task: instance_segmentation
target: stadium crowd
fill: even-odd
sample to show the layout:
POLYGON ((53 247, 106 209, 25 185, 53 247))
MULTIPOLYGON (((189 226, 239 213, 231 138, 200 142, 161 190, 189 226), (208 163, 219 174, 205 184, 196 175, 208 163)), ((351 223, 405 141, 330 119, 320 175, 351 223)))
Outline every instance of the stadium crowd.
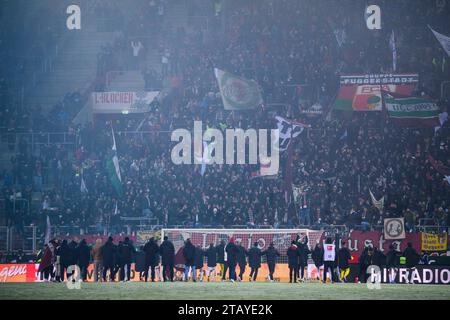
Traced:
MULTIPOLYGON (((20 118, 26 129, 35 132, 44 131, 54 125, 65 128, 77 138, 76 149, 63 145, 50 145, 32 150, 25 142, 19 145, 16 156, 11 159, 13 169, 1 174, 8 223, 19 228, 30 223, 44 225, 47 213, 55 225, 97 226, 100 233, 107 224, 113 234, 123 224, 119 217, 154 217, 160 225, 209 226, 309 226, 341 225, 368 230, 381 223, 385 217, 404 217, 409 232, 424 218, 427 224, 449 225, 449 186, 442 175, 433 168, 428 159, 429 155, 450 167, 448 122, 436 133, 433 128, 402 128, 392 124, 383 114, 354 113, 346 116, 329 110, 337 91, 339 74, 392 72, 391 52, 388 45, 390 32, 396 31, 398 56, 397 72, 416 72, 421 75, 416 95, 425 94, 439 100, 439 83, 450 73, 448 58, 425 25, 430 24, 438 30, 449 30, 448 4, 421 2, 411 6, 409 1, 381 2, 387 6, 383 29, 379 31, 366 30, 358 10, 347 10, 356 3, 350 1, 322 2, 310 7, 304 2, 285 0, 258 5, 250 1, 230 1, 223 7, 216 5, 201 11, 209 16, 214 26, 207 30, 167 30, 161 42, 162 61, 161 74, 173 84, 165 100, 153 102, 151 111, 143 119, 126 116, 96 119, 95 123, 77 127, 69 123, 80 100, 79 93, 71 93, 46 117, 31 107, 26 112, 16 113, 13 107, 2 107, 1 123, 13 131, 20 118), (312 125, 298 138, 294 158, 293 182, 304 190, 299 204, 286 204, 283 187, 283 166, 279 179, 252 178, 255 166, 228 166, 208 165, 204 177, 200 173, 200 166, 175 166, 170 159, 170 132, 177 128, 192 128, 194 120, 202 120, 205 128, 275 128, 274 114, 312 125), (256 80, 262 88, 265 104, 252 111, 228 112, 222 109, 213 70, 214 66, 256 80), (112 145, 111 128, 114 128, 124 193, 119 195, 110 183, 105 167, 112 145), (18 192, 31 203, 32 192, 42 192, 42 206, 29 212, 15 201, 18 192), (306 115, 302 112, 313 104, 320 104, 324 113, 319 116, 306 115), (369 188, 378 199, 384 196, 384 208, 380 211, 371 204, 369 188), (335 30, 346 34, 336 42, 335 30), (354 21, 361 21, 361 27, 353 27, 354 21), (138 129, 143 133, 125 133, 138 129), (86 188, 80 188, 83 178, 86 188), (334 12, 327 17, 323 12, 334 12), (225 23, 220 27, 223 14, 225 23)), ((101 73, 120 62, 121 49, 133 51, 119 40, 99 55, 99 69, 101 73)), ((164 9, 157 9, 149 1, 151 14, 164 16, 164 9)), ((134 32, 141 33, 148 29, 137 22, 134 32)), ((442 113, 448 109, 449 101, 441 100, 442 113)), ((150 81, 161 76, 148 70, 150 81)), ((128 54, 123 62, 132 64, 133 55, 128 54)), ((142 19, 149 23, 156 23, 151 19, 142 19)), ((123 28, 126 35, 130 28, 123 28)))

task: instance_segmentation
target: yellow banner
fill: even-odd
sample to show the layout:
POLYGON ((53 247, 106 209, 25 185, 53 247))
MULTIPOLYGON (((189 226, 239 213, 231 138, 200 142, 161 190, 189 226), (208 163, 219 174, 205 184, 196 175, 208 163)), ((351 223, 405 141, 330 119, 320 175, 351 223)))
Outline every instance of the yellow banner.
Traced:
POLYGON ((136 240, 137 244, 144 244, 152 237, 156 238, 155 239, 155 240, 159 240, 161 237, 161 231, 159 230, 155 231, 138 231, 136 235, 136 240))
POLYGON ((446 251, 447 249, 447 234, 445 233, 439 235, 437 234, 426 233, 422 232, 421 235, 422 251, 446 251))

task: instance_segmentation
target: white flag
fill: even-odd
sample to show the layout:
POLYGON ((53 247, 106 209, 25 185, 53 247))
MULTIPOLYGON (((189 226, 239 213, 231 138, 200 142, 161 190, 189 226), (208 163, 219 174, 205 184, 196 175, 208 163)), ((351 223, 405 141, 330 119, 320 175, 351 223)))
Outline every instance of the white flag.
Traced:
POLYGON ((378 200, 377 201, 370 189, 369 190, 370 195, 373 205, 381 212, 383 210, 384 204, 384 196, 378 200))
POLYGON ((51 234, 51 227, 49 215, 47 215, 46 222, 45 241, 44 239, 45 244, 48 244, 50 242, 51 234))
POLYGON ((447 54, 449 57, 450 55, 450 37, 448 37, 435 31, 429 26, 430 30, 432 31, 436 38, 440 43, 447 54))
POLYGON ((113 152, 113 157, 112 159, 117 177, 120 182, 122 181, 120 172, 119 163, 117 155, 117 150, 115 138, 114 131, 112 127, 111 128, 112 130, 113 144, 112 148, 113 152))
POLYGON ((292 139, 296 137, 302 133, 305 127, 309 127, 309 126, 283 118, 279 116, 276 116, 277 123, 277 127, 279 131, 279 151, 283 151, 287 150, 290 143, 292 139))
POLYGON ((389 45, 392 52, 392 59, 393 67, 393 71, 396 71, 397 63, 397 55, 395 39, 394 31, 392 29, 391 37, 390 35, 389 45))
POLYGON ((88 193, 88 189, 87 188, 82 174, 81 177, 81 182, 80 189, 81 193, 88 193))

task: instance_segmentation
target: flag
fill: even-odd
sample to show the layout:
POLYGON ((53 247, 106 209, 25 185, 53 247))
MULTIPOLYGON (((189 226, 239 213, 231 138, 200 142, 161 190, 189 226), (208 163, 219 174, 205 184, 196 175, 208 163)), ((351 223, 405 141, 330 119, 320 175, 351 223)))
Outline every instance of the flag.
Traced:
POLYGON ((201 157, 196 156, 196 159, 201 162, 201 176, 205 176, 204 175, 206 171, 206 165, 212 163, 212 148, 215 144, 215 141, 211 142, 208 144, 206 140, 209 140, 211 137, 213 128, 208 127, 206 131, 205 132, 203 139, 203 151, 199 150, 199 154, 201 151, 201 157))
POLYGON ((214 71, 222 98, 223 104, 225 110, 242 110, 255 108, 263 103, 261 92, 257 82, 237 76, 222 70, 215 68, 214 71))
POLYGON ((81 173, 81 180, 80 189, 81 193, 88 193, 88 189, 87 188, 84 180, 83 173, 81 173))
POLYGON ((450 174, 449 176, 445 176, 445 179, 448 183, 450 186, 450 174))
POLYGON ((120 171, 119 163, 117 155, 117 148, 113 128, 111 128, 112 132, 113 143, 112 150, 110 157, 106 162, 106 169, 108 173, 111 182, 118 195, 121 196, 123 191, 122 188, 122 181, 120 171))
POLYGON ((450 55, 450 37, 448 37, 435 31, 429 26, 428 26, 433 33, 436 38, 440 43, 443 48, 447 54, 449 57, 450 55))
POLYGON ((343 140, 343 139, 347 138, 348 135, 347 128, 344 133, 342 135, 339 140, 343 140))
POLYGON ((434 127, 439 125, 439 108, 435 103, 428 99, 422 97, 402 96, 395 94, 383 92, 383 99, 390 119, 400 125, 407 126, 430 126, 434 127))
POLYGON ((384 205, 384 196, 378 200, 377 201, 375 197, 369 188, 369 191, 372 203, 380 212, 382 212, 384 205))
POLYGON ((279 131, 279 151, 283 151, 287 150, 289 146, 292 139, 297 137, 303 132, 304 128, 309 126, 301 123, 290 120, 285 119, 279 116, 276 116, 277 123, 277 127, 279 131))
POLYGON ((113 216, 117 216, 119 213, 119 208, 117 206, 117 200, 116 203, 116 207, 115 205, 113 216))
POLYGON ((300 198, 298 197, 300 196, 302 192, 302 188, 299 186, 292 185, 294 201, 294 203, 299 203, 300 198))
POLYGON ((438 115, 439 121, 439 125, 435 127, 435 133, 441 128, 448 119, 448 114, 445 110, 445 112, 443 112, 438 115))
POLYGON ((251 177, 254 178, 260 177, 267 178, 274 178, 278 175, 272 173, 272 170, 270 170, 271 166, 271 163, 269 158, 264 158, 260 157, 260 159, 259 170, 256 171, 251 173, 251 177))
POLYGON ((50 242, 51 236, 51 225, 49 215, 47 215, 46 220, 46 225, 45 238, 44 243, 47 244, 50 242))
POLYGON ((376 74, 340 75, 340 87, 333 105, 333 110, 366 112, 369 111, 383 111, 382 96, 381 91, 391 92, 406 95, 411 95, 415 88, 419 80, 418 74, 389 74, 376 74))
POLYGON ((392 31, 389 42, 389 46, 392 52, 392 57, 393 69, 394 73, 396 71, 397 61, 397 53, 395 39, 395 35, 393 29, 392 31))
POLYGON ((345 31, 342 27, 342 29, 335 29, 333 32, 334 34, 339 47, 342 47, 344 43, 345 44, 347 36, 345 31))

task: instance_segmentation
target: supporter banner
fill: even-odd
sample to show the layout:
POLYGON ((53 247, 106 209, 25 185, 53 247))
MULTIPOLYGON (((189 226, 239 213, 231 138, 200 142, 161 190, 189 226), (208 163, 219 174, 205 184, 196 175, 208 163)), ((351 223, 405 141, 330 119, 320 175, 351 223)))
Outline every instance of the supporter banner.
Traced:
POLYGON ((389 93, 384 95, 384 102, 390 118, 400 125, 411 126, 430 126, 434 127, 439 125, 439 107, 433 102, 427 99, 419 97, 396 97, 389 93))
POLYGON ((153 237, 156 239, 160 239, 161 237, 161 231, 159 230, 157 231, 138 231, 136 235, 136 244, 141 245, 142 245, 149 241, 149 239, 153 237))
MULTIPOLYGON (((360 231, 352 231, 348 237, 344 237, 341 241, 346 241, 351 252, 353 257, 357 258, 360 256, 364 248, 369 245, 379 248, 381 252, 385 254, 388 252, 390 244, 393 244, 395 249, 402 252, 407 247, 407 243, 410 242, 412 243, 415 250, 419 252, 421 249, 421 237, 420 233, 406 233, 404 239, 400 239, 390 240, 385 239, 383 232, 379 231, 370 231, 366 232, 360 231)), ((356 259, 352 262, 356 263, 359 261, 356 259)))
POLYGON ((366 75, 349 75, 341 76, 340 81, 340 89, 334 105, 334 110, 353 111, 382 111, 382 103, 381 90, 385 91, 409 95, 413 92, 419 79, 418 74, 368 74, 366 75))
POLYGON ((124 114, 149 112, 150 104, 159 95, 159 91, 153 91, 151 92, 92 92, 92 112, 96 114, 115 114, 119 113, 124 114))
POLYGON ((404 239, 405 235, 404 218, 387 218, 389 219, 384 219, 384 238, 388 240, 397 239, 404 239))
POLYGON ((301 113, 307 115, 311 116, 315 116, 322 115, 323 113, 323 108, 321 104, 317 103, 315 103, 310 107, 302 110, 301 113))
POLYGON ((252 109, 262 104, 263 102, 262 96, 258 84, 253 80, 246 79, 216 68, 214 71, 219 87, 225 111, 226 110, 237 110, 252 109))
POLYGON ((434 234, 422 232, 421 235, 421 247, 422 251, 433 251, 431 252, 446 251, 447 249, 447 241, 448 235, 445 233, 438 235, 439 234, 434 234))

